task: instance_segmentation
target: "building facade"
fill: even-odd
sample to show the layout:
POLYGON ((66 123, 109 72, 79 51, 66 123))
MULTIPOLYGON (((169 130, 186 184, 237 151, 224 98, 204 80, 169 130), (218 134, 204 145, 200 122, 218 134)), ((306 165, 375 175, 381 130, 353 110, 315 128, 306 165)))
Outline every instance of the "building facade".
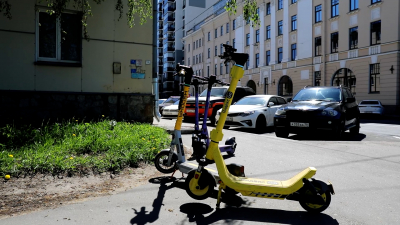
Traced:
POLYGON ((153 35, 153 22, 150 18, 144 26, 137 25, 131 30, 127 24, 125 15, 118 22, 119 12, 115 10, 115 1, 106 1, 99 4, 92 4, 93 17, 88 18, 88 28, 90 40, 82 39, 82 25, 80 21, 79 12, 71 5, 58 19, 46 13, 47 8, 45 3, 27 0, 22 0, 17 4, 12 5, 12 20, 0 15, 0 123, 5 123, 23 120, 27 123, 51 119, 69 119, 73 117, 83 119, 99 118, 103 115, 110 118, 153 123, 154 96, 152 92, 152 60, 153 40, 149 37, 153 35))
POLYGON ((214 74, 223 81, 229 82, 229 72, 231 65, 225 66, 218 56, 223 52, 222 44, 229 44, 234 46, 238 52, 245 52, 249 54, 249 60, 245 67, 245 76, 240 80, 239 85, 252 87, 258 94, 275 94, 291 98, 301 89, 307 86, 333 86, 344 85, 350 88, 358 100, 375 99, 382 101, 388 114, 399 114, 400 96, 400 53, 399 42, 400 38, 399 21, 400 1, 360 0, 309 0, 268 0, 264 1, 258 0, 259 25, 254 26, 243 18, 243 1, 238 1, 237 14, 229 15, 223 8, 225 1, 221 1, 215 4, 211 15, 205 18, 198 29, 188 29, 187 35, 183 38, 185 43, 185 62, 201 75, 207 76, 214 74), (189 44, 199 41, 203 43, 189 50, 189 44))

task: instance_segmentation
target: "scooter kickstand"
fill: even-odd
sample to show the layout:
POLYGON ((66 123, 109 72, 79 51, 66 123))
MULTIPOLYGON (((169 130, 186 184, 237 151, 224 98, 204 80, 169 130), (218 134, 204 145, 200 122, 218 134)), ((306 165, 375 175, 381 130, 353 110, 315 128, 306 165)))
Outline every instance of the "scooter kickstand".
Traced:
POLYGON ((174 175, 177 170, 176 170, 172 173, 171 177, 172 179, 174 175))
POLYGON ((224 185, 220 185, 219 188, 217 200, 216 209, 220 209, 221 195, 221 194, 223 187, 222 186, 224 185))

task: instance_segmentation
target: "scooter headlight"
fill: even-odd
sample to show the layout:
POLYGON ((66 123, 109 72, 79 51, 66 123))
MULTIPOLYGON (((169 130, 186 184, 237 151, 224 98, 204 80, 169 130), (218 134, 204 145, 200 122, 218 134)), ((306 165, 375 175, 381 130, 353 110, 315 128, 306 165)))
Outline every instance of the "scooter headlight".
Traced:
POLYGON ((277 115, 286 115, 286 112, 284 108, 281 108, 277 109, 278 110, 274 113, 277 115))
POLYGON ((241 112, 240 116, 245 117, 251 115, 255 113, 255 111, 246 111, 242 113, 241 112))

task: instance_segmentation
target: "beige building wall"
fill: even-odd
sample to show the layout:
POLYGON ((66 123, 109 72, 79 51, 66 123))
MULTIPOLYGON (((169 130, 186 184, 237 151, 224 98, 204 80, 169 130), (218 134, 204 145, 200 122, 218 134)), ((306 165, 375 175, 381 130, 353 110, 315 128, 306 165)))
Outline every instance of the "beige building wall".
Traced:
POLYGON ((226 12, 219 15, 210 15, 199 31, 188 32, 184 38, 185 46, 185 60, 191 59, 190 63, 195 69, 204 67, 204 75, 207 75, 207 67, 210 67, 210 74, 214 74, 215 65, 217 65, 217 78, 229 82, 229 77, 224 70, 221 75, 219 58, 214 56, 214 49, 216 45, 220 55, 220 44, 229 41, 231 46, 234 38, 238 52, 247 52, 250 57, 250 62, 244 76, 238 84, 243 86, 247 85, 253 87, 257 94, 282 94, 280 81, 290 77, 293 85, 292 94, 284 96, 290 98, 307 85, 314 85, 314 78, 316 71, 321 73, 321 85, 331 86, 333 77, 338 70, 346 68, 352 71, 357 79, 353 89, 358 102, 368 99, 379 99, 386 107, 389 113, 399 113, 400 98, 399 57, 399 37, 400 31, 398 25, 399 21, 400 1, 384 1, 371 5, 369 1, 359 1, 359 9, 350 12, 349 3, 340 0, 339 9, 339 16, 331 18, 331 1, 322 0, 302 1, 292 4, 290 0, 283 0, 283 9, 278 10, 277 5, 278 1, 259 1, 260 15, 260 24, 253 27, 249 25, 243 20, 242 7, 242 1, 239 1, 236 15, 230 15, 226 12), (370 93, 370 64, 380 63, 380 93, 370 93), (371 46, 370 31, 371 22, 381 20, 381 44, 371 46), (358 27, 358 49, 349 50, 349 29, 353 27, 358 27), (331 53, 331 33, 339 32, 339 47, 337 53, 331 53), (200 38, 205 40, 205 45, 198 49, 188 51, 186 47, 195 40, 200 38), (322 56, 315 56, 315 37, 322 37, 322 56), (322 21, 315 24, 315 9, 317 5, 322 5, 322 21), (204 61, 195 65, 192 61, 192 56, 199 52, 204 52, 204 61), (220 36, 220 26, 227 23, 231 24, 229 34, 220 36), (291 61, 291 44, 297 44, 297 60, 291 61), (280 46, 284 50, 282 63, 277 64, 277 50, 280 46), (297 30, 291 32, 291 19, 292 15, 297 15, 297 30), (280 20, 284 21, 283 35, 278 36, 277 25, 280 20), (266 25, 271 25, 271 40, 266 40, 266 25), (266 65, 266 53, 269 49, 271 53, 271 64, 266 65), (255 68, 255 53, 260 53, 259 68, 255 68), (255 43, 255 33, 258 28, 260 32, 260 43, 255 43), (266 3, 271 3, 271 15, 266 15, 266 3), (246 33, 250 33, 250 45, 246 46, 246 33), (232 30, 232 22, 236 18, 236 29, 232 30), (208 48, 211 48, 211 57, 207 59, 208 48), (214 29, 218 29, 218 37, 214 38, 214 29), (207 33, 211 32, 211 40, 207 41, 207 33), (393 65, 394 71, 390 70, 393 65))
MULTIPOLYGON (((82 40, 82 66, 78 67, 39 65, 34 64, 36 60, 36 9, 45 9, 34 1, 22 0, 17 4, 12 4, 12 21, 1 15, 0 19, 0 90, 47 91, 78 92, 125 93, 133 93, 152 94, 152 53, 152 27, 152 20, 150 19, 142 27, 136 19, 136 26, 130 29, 127 23, 125 12, 118 22, 119 12, 115 11, 115 1, 104 1, 100 5, 91 2, 93 17, 88 18, 88 29, 91 41, 82 40), (132 79, 130 59, 142 59, 142 65, 141 69, 145 71, 145 79, 132 79), (113 74, 113 62, 121 62, 121 74, 113 74), (144 63, 149 60, 149 64, 144 63)), ((70 10, 74 10, 71 6, 70 10)))

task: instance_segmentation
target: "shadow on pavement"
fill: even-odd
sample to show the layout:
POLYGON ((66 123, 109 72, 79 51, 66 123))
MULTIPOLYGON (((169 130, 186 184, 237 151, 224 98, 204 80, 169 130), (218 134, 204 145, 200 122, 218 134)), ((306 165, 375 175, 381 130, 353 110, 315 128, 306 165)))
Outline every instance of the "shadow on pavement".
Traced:
POLYGON ((396 119, 384 118, 384 117, 382 118, 374 116, 368 115, 370 116, 363 115, 360 120, 360 122, 361 124, 366 123, 383 124, 400 125, 400 119, 396 119))
POLYGON ((293 224, 304 224, 311 225, 315 224, 334 225, 339 224, 337 220, 325 214, 314 214, 298 211, 287 211, 272 209, 254 208, 240 207, 242 208, 230 207, 230 206, 216 210, 211 215, 204 215, 214 211, 211 207, 202 203, 187 203, 180 206, 180 211, 186 214, 190 222, 194 222, 197 224, 210 224, 221 221, 228 223, 235 221, 250 221, 266 223, 293 224))
POLYGON ((334 137, 328 133, 324 133, 320 134, 317 133, 313 134, 300 134, 290 135, 288 138, 288 139, 301 141, 361 141, 366 138, 366 135, 362 133, 360 133, 357 135, 353 135, 348 132, 344 132, 342 138, 338 139, 334 137))

